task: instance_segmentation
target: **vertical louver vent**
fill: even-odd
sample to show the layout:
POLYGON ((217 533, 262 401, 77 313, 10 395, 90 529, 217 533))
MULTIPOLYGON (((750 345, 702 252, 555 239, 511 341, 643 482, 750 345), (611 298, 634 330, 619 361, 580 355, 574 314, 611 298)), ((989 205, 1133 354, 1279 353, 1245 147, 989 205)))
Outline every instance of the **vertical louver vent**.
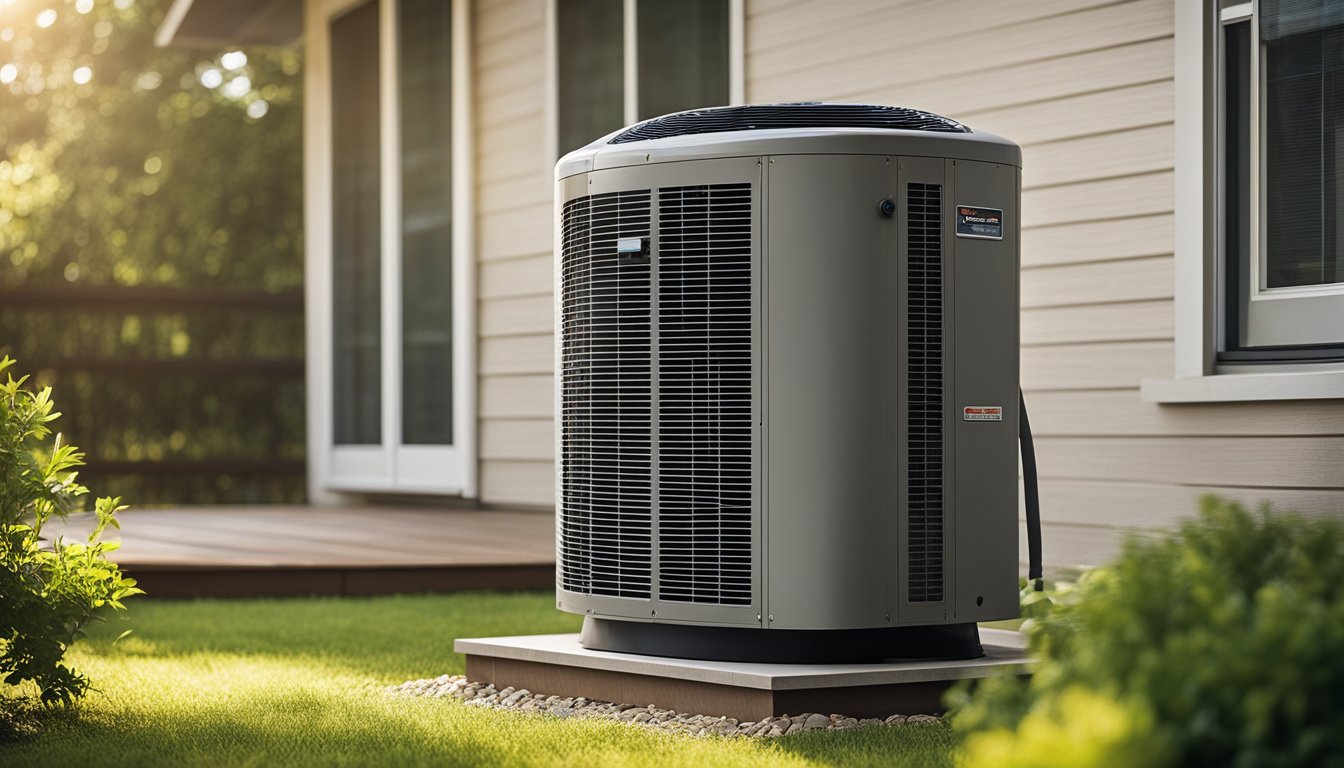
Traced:
POLYGON ((659 596, 662 600, 721 605, 749 605, 752 598, 752 187, 744 183, 665 188, 659 191, 658 316, 658 468, 659 596))
POLYGON ((912 603, 934 603, 943 601, 944 543, 943 326, 942 185, 909 183, 907 193, 908 224, 907 325, 907 468, 908 490, 907 571, 908 600, 912 603))
POLYGON ((563 587, 577 593, 647 599, 651 592, 652 527, 651 364, 651 269, 647 252, 619 253, 618 242, 650 237, 650 192, 646 190, 596 195, 569 201, 562 211, 561 507, 559 544, 563 587))

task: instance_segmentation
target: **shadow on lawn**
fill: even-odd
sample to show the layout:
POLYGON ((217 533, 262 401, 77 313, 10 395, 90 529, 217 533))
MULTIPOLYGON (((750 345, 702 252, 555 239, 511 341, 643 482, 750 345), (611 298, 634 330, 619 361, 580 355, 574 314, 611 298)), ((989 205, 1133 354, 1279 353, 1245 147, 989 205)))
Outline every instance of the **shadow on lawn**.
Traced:
POLYGON ((43 707, 38 701, 35 690, 31 695, 20 695, 13 693, 0 694, 0 745, 13 744, 33 738, 46 729, 61 722, 68 722, 77 717, 77 713, 72 710, 61 708, 55 709, 43 707))
POLYGON ((954 752, 957 741, 950 726, 942 724, 891 727, 882 726, 862 727, 837 731, 822 731, 804 732, 779 739, 776 743, 781 751, 800 757, 815 765, 848 766, 871 764, 875 755, 880 756, 882 765, 892 768, 938 768, 955 765, 954 752))
POLYGON ((525 592, 521 593, 462 593, 451 595, 403 595, 366 598, 321 598, 172 601, 139 600, 132 610, 95 630, 84 650, 90 654, 112 658, 165 658, 204 653, 250 655, 318 662, 387 683, 463 672, 463 658, 451 650, 455 638, 577 631, 582 618, 555 611, 551 593, 525 592), (113 647, 110 640, 127 627, 135 633, 113 647))

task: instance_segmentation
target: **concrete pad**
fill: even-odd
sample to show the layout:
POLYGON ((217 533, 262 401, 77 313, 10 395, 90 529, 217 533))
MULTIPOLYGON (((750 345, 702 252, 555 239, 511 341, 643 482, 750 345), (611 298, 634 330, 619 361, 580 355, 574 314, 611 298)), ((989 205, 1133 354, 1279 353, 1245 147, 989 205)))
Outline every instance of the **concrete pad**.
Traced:
POLYGON ((941 713, 941 694, 956 681, 1002 674, 1027 675, 1030 661, 1021 633, 982 628, 980 638, 986 654, 979 659, 851 664, 765 664, 677 659, 587 650, 578 644, 578 634, 542 635, 456 640, 455 651, 465 654, 469 679, 566 697, 576 696, 748 720, 806 712, 837 713, 857 717, 883 717, 893 714, 941 713))

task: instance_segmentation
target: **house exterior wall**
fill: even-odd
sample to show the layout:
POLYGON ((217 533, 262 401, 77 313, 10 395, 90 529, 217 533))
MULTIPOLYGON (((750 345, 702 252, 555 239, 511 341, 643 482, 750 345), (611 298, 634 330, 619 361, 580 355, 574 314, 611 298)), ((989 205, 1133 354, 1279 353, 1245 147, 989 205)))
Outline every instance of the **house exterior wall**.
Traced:
POLYGON ((553 381, 552 176, 553 160, 547 157, 547 10, 545 0, 505 0, 476 3, 473 9, 477 252, 480 497, 486 503, 509 505, 552 505, 554 497, 553 381))
MULTIPOLYGON (((1213 492, 1252 502, 1266 500, 1312 514, 1338 513, 1344 493, 1344 400, 1159 405, 1140 400, 1140 379, 1173 376, 1174 0, 903 0, 747 0, 745 26, 746 101, 840 100, 905 105, 941 113, 1021 143, 1024 153, 1022 213, 1022 378, 1037 439, 1047 563, 1058 565, 1100 562, 1113 552, 1123 528, 1168 525, 1192 511, 1198 495, 1213 492)), ((481 496, 486 503, 553 505, 551 175, 547 146, 546 0, 507 0, 474 5, 481 496)))

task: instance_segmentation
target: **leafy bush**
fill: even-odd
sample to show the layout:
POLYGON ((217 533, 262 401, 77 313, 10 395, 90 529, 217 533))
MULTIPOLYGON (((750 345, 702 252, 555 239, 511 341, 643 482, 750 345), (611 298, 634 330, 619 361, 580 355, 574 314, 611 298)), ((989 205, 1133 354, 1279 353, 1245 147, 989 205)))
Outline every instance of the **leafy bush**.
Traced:
MULTIPOLYGON (((44 440, 51 434, 48 424, 56 419, 49 387, 37 392, 24 388, 26 376, 16 380, 9 373, 0 388, 0 674, 9 686, 32 680, 38 687, 43 704, 67 703, 84 695, 90 686, 87 678, 62 663, 65 651, 83 632, 88 623, 108 608, 123 609, 122 599, 142 592, 105 557, 117 545, 97 541, 107 525, 117 526, 115 514, 124 508, 116 498, 97 498, 93 509, 97 520, 86 542, 45 541, 41 530, 53 515, 64 518, 88 489, 78 483, 74 467, 82 465, 83 454, 56 436, 48 450, 44 440)), ((15 363, 7 356, 0 360, 0 373, 15 363)))
POLYGON ((959 691, 954 724, 967 737, 962 757, 966 765, 1159 765, 1256 767, 1344 763, 1344 526, 1334 520, 1312 520, 1263 508, 1254 514, 1234 503, 1206 497, 1199 516, 1165 537, 1130 540, 1115 564, 1089 572, 1029 625, 1030 644, 1040 663, 1029 683, 1009 678, 993 679, 972 693, 959 691), (1049 744, 1067 745, 1073 752, 1049 751, 1049 744))
POLYGON ((999 768, 1149 768, 1166 764, 1173 756, 1169 743, 1155 732, 1152 712, 1144 708, 1078 687, 1069 687, 1045 701, 1044 705, 1028 710, 1015 729, 1001 728, 972 733, 966 738, 963 753, 968 759, 966 764, 999 768))

